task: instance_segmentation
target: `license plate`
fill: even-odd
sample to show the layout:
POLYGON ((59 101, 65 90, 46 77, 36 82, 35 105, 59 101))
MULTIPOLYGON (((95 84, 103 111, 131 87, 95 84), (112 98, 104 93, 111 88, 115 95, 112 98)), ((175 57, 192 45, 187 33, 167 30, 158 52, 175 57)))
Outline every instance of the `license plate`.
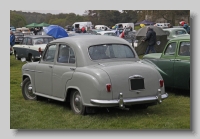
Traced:
POLYGON ((142 78, 138 78, 140 79, 131 79, 130 82, 131 86, 131 90, 145 89, 144 86, 144 79, 142 78))
POLYGON ((22 40, 22 38, 19 38, 19 40, 22 40))

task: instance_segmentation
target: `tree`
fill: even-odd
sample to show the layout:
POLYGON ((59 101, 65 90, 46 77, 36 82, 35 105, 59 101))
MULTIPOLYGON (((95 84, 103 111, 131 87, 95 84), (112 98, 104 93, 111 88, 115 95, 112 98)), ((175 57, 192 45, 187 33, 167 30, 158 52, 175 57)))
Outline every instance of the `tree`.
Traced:
POLYGON ((13 26, 17 28, 20 27, 22 27, 26 26, 26 22, 25 18, 21 15, 20 14, 16 14, 16 13, 11 11, 10 14, 10 26, 13 26))

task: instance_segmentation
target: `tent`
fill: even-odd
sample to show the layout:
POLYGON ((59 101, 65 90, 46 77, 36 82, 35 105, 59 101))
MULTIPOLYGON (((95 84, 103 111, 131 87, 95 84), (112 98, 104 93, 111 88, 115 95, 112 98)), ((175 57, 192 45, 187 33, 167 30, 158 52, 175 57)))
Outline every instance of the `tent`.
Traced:
POLYGON ((31 24, 25 26, 28 28, 38 27, 36 26, 39 24, 35 23, 31 23, 31 24))
POLYGON ((147 29, 149 27, 151 27, 156 33, 157 42, 159 42, 155 45, 155 49, 157 53, 159 53, 163 52, 163 50, 165 46, 168 41, 167 39, 167 35, 163 30, 162 28, 154 26, 146 26, 142 28, 141 28, 136 32, 135 36, 135 40, 139 41, 138 42, 137 47, 134 47, 138 55, 143 55, 145 52, 148 45, 148 41, 144 42, 141 41, 146 37, 147 29))
POLYGON ((147 20, 143 20, 143 21, 135 23, 135 25, 141 25, 139 24, 150 25, 154 25, 155 23, 156 22, 152 22, 147 20))
POLYGON ((51 25, 49 24, 43 22, 43 23, 38 24, 36 27, 47 27, 51 25))

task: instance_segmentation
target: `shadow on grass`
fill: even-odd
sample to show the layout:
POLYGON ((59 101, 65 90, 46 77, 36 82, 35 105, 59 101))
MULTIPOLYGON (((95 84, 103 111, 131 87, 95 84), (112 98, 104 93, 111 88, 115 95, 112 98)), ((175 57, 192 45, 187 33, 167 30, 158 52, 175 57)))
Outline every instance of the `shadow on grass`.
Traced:
MULTIPOLYGON (((121 109, 117 107, 96 107, 92 109, 96 112, 92 113, 94 112, 85 114, 89 116, 95 115, 96 116, 110 115, 111 117, 114 116, 118 115, 121 116, 133 116, 133 114, 140 115, 148 115, 148 112, 149 114, 151 110, 151 113, 157 112, 151 109, 148 108, 153 107, 155 106, 149 106, 149 107, 145 109, 146 108, 132 107, 126 107, 126 109, 121 109)), ((71 108, 70 103, 68 102, 62 102, 50 99, 44 98, 41 97, 38 101, 45 103, 51 103, 49 104, 54 105, 60 107, 61 107, 67 110, 72 111, 71 108)))
POLYGON ((179 89, 166 87, 165 90, 166 92, 170 92, 178 96, 182 96, 181 95, 183 96, 190 97, 190 90, 179 89))

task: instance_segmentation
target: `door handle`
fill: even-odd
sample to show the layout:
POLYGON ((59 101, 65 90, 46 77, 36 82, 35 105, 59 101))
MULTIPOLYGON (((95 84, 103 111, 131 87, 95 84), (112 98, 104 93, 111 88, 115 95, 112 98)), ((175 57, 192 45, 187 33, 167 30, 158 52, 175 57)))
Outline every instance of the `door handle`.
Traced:
POLYGON ((48 66, 51 68, 53 68, 53 66, 51 65, 48 66))
POLYGON ((69 69, 75 71, 75 68, 71 68, 69 69))
POLYGON ((181 59, 170 59, 170 61, 181 61, 181 59))

